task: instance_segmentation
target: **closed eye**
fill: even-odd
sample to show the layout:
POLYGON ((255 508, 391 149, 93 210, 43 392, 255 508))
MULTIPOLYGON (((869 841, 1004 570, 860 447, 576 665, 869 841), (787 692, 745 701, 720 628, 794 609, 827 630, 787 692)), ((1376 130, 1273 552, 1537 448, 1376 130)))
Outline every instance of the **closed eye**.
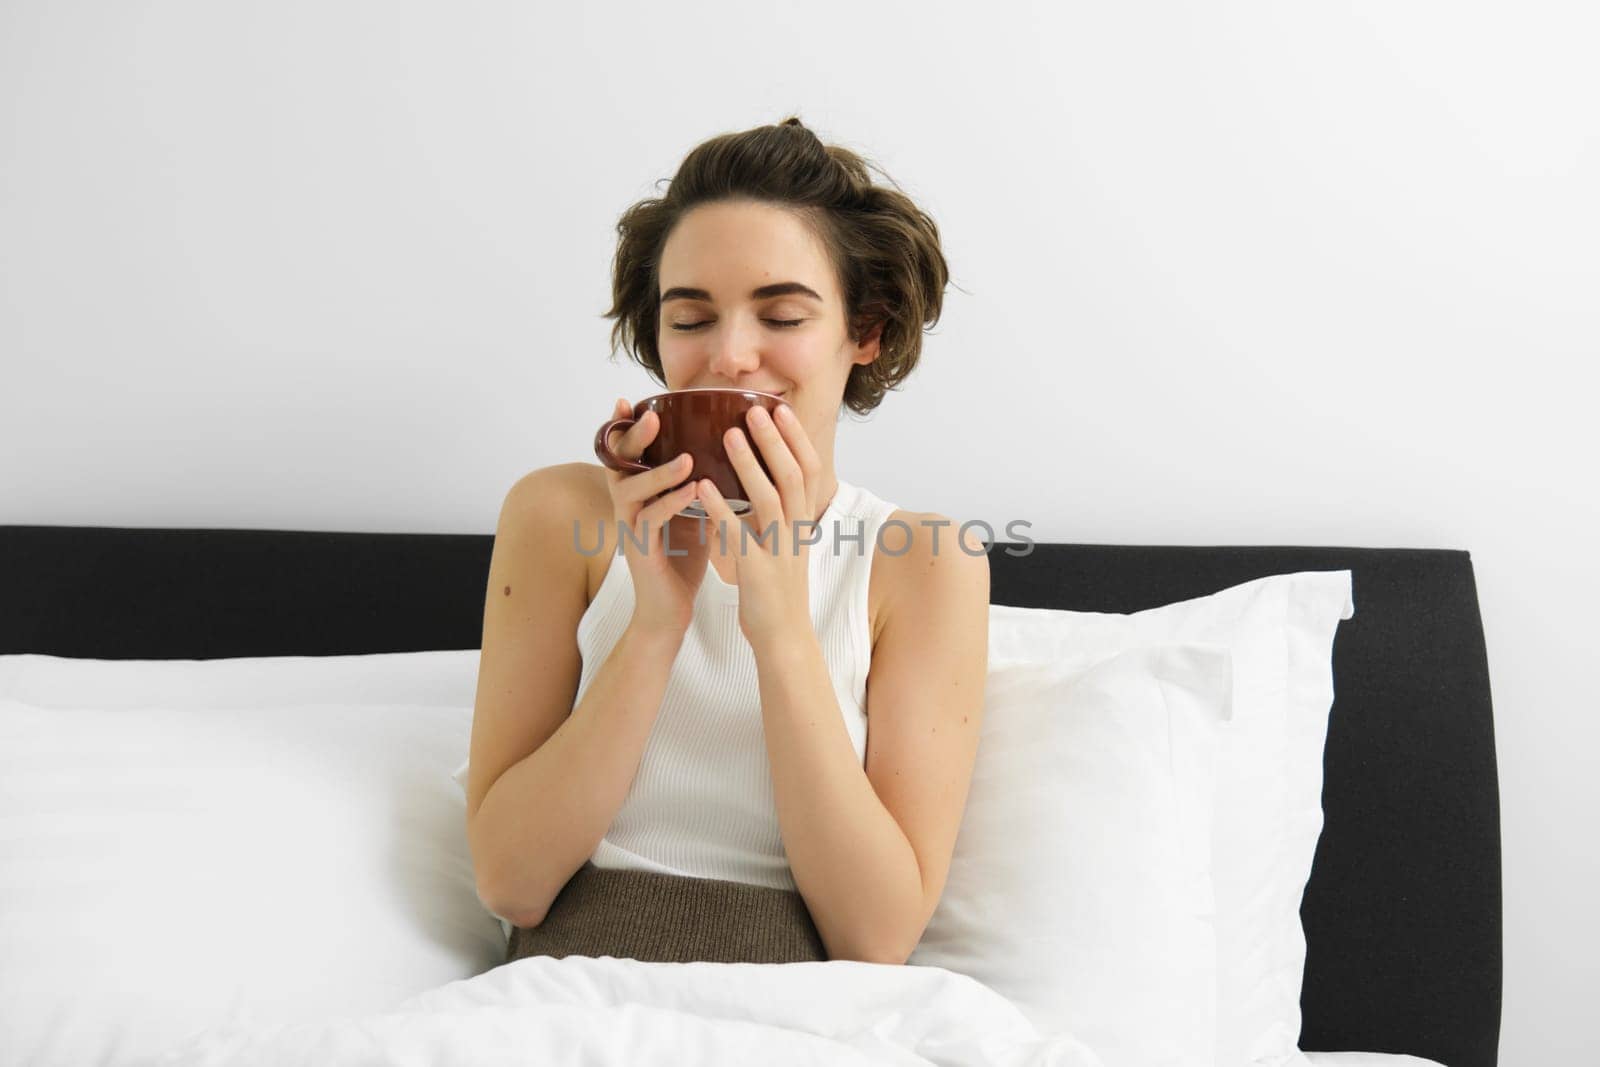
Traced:
MULTIPOLYGON (((670 324, 673 330, 686 332, 699 329, 709 324, 710 320, 706 320, 698 323, 686 324, 670 324)), ((777 320, 765 319, 764 321, 775 326, 785 328, 792 328, 800 325, 806 320, 802 319, 792 320, 777 320)))

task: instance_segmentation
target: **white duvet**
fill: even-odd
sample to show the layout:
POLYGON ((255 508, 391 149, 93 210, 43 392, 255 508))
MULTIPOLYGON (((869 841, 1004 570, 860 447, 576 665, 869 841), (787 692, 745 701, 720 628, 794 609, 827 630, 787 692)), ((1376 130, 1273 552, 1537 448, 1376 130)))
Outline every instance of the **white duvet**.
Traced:
POLYGON ((229 1023, 201 1031, 168 1051, 158 1064, 283 1067, 364 1064, 490 1065, 503 1064, 667 1065, 696 1064, 785 1065, 930 1064, 987 1067, 1106 1067, 1097 1056, 1070 1035, 1043 1037, 1012 1003, 978 981, 945 969, 833 961, 785 964, 659 963, 609 957, 527 957, 413 996, 386 1013, 284 1025, 229 1023))

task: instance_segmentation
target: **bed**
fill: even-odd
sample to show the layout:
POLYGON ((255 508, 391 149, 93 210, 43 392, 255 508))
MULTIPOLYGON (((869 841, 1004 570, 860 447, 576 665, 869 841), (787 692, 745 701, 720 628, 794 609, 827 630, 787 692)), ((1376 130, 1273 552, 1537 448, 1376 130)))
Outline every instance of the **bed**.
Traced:
MULTIPOLYGON (((990 546, 993 605, 1126 614, 1201 596, 1264 576, 1348 569, 1357 610, 1338 630, 1331 657, 1336 693, 1326 729, 1321 830, 1299 913, 1305 941, 1298 1047, 1323 1064, 1388 1063, 1418 1057, 1451 1067, 1491 1067, 1496 1063, 1501 999, 1501 879, 1497 773, 1487 660, 1470 555, 1456 550, 1307 547, 1179 547, 1039 543, 990 546)), ((476 535, 10 525, 0 529, 0 654, 114 661, 211 660, 239 657, 346 657, 477 649, 492 536, 476 535)), ((893 1062, 984 1062, 983 1046, 951 1040, 948 1054, 893 1062)), ((37 957, 7 959, 8 989, 27 989, 37 957)), ((25 924, 26 887, 11 882, 12 926, 25 924)), ((573 1007, 546 1018, 547 1029, 597 1018, 573 1007)), ((38 1062, 39 1049, 0 1048, 3 1062, 38 1062)), ((448 1062, 449 1030, 442 1024, 433 1062, 448 1062)), ((1051 1062, 1091 1062, 1063 1052, 1051 1062)), ((214 1062, 250 1062, 240 1053, 214 1062)))

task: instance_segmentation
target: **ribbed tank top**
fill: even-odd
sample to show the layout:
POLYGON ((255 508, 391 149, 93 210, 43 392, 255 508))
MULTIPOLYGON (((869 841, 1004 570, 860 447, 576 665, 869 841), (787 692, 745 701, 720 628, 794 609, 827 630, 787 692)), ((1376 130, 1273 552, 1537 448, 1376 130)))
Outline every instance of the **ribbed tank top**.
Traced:
MULTIPOLYGON (((754 653, 738 625, 739 586, 723 581, 708 561, 694 604, 691 622, 671 667, 664 694, 629 792, 590 860, 597 868, 641 870, 797 890, 781 841, 767 752, 754 653)), ((810 615, 845 726, 859 760, 864 763, 867 734, 866 684, 871 654, 869 580, 880 528, 898 507, 857 486, 837 478, 837 491, 818 522, 818 537, 808 550, 810 615)), ((576 631, 583 664, 574 701, 575 708, 631 620, 634 606, 633 579, 619 546, 576 631)), ((465 762, 453 776, 465 791, 468 766, 465 762)), ((885 542, 896 551, 904 538, 889 537, 885 542)), ((496 914, 509 937, 512 924, 496 914)), ((748 548, 764 550, 752 537, 748 548)))
MULTIPOLYGON (((672 666, 662 700, 628 796, 590 860, 598 868, 643 870, 796 890, 782 845, 765 740, 756 664, 752 649, 738 626, 738 585, 724 582, 709 561, 697 592, 691 621, 672 666)), ((811 618, 845 726, 859 759, 864 761, 867 731, 865 699, 871 652, 868 588, 879 528, 897 507, 842 479, 818 524, 818 538, 808 549, 811 618)), ((613 556, 602 584, 579 623, 576 635, 583 663, 575 706, 631 620, 634 604, 631 570, 619 555, 613 556)), ((751 537, 749 549, 765 550, 751 537)))

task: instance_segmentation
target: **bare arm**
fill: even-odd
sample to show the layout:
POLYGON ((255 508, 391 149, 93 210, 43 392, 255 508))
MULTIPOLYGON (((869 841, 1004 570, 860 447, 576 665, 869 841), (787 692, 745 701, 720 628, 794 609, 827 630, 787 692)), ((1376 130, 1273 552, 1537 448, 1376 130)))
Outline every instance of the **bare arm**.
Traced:
POLYGON ((558 893, 595 850, 623 804, 639 766, 680 642, 629 627, 597 672, 579 705, 543 745, 507 770, 490 789, 472 825, 473 853, 480 870, 491 874, 479 891, 492 910, 521 927, 538 926, 558 893))
POLYGON ((621 808, 638 768, 682 637, 629 626, 596 674, 578 707, 572 706, 582 665, 574 635, 587 603, 583 557, 573 546, 571 522, 581 511, 574 471, 554 466, 528 474, 508 493, 496 534, 487 589, 482 647, 469 760, 467 832, 480 896, 486 906, 520 926, 537 926, 560 890, 591 855, 621 808))
POLYGON ((869 725, 865 761, 857 759, 841 715, 820 645, 812 634, 756 646, 766 740, 783 842, 797 884, 831 958, 904 965, 921 938, 942 895, 970 787, 981 730, 987 657, 989 563, 981 543, 970 537, 966 550, 933 551, 932 539, 918 535, 900 558, 874 560, 874 568, 900 574, 884 608, 885 623, 873 647, 867 686, 869 725))

